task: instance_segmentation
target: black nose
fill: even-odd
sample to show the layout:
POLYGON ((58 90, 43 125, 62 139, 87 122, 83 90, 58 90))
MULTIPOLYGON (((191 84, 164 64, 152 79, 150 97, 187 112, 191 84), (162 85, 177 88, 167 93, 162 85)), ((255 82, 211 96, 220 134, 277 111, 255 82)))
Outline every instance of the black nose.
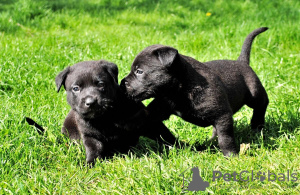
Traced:
POLYGON ((91 97, 87 97, 85 100, 85 106, 88 107, 92 106, 96 101, 96 98, 91 97))
POLYGON ((129 84, 124 78, 121 82, 120 87, 121 85, 121 88, 125 90, 127 88, 129 88, 129 84))

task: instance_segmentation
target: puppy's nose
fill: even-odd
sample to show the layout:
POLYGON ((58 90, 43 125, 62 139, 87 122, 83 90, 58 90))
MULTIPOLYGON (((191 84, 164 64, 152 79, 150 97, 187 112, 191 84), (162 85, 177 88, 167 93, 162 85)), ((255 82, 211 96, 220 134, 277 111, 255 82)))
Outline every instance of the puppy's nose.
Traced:
POLYGON ((91 97, 87 97, 85 100, 85 106, 88 107, 92 106, 96 101, 96 98, 91 97))
POLYGON ((129 87, 129 84, 126 80, 124 83, 127 88, 129 87))
POLYGON ((122 89, 130 88, 129 87, 129 83, 124 79, 122 80, 120 85, 122 89))

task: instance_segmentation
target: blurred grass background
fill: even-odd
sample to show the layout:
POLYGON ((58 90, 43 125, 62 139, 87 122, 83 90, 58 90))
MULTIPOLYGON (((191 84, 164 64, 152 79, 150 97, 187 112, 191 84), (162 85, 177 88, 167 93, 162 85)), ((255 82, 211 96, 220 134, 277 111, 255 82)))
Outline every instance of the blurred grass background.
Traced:
MULTIPOLYGON (((270 1, 264 0, 229 1, 221 0, 206 1, 202 0, 183 1, 147 0, 110 1, 106 0, 39 0, 0 0, 0 174, 0 194, 179 194, 182 189, 182 178, 178 175, 190 166, 199 166, 201 178, 210 182, 210 187, 203 193, 218 194, 299 194, 299 181, 295 182, 266 181, 238 182, 212 181, 212 170, 227 172, 250 170, 281 173, 288 171, 299 172, 300 121, 299 74, 300 41, 299 28, 300 2, 295 0, 270 1), (119 66, 119 80, 128 74, 133 59, 141 50, 150 45, 160 43, 177 48, 181 54, 189 55, 200 61, 206 61, 218 59, 237 59, 244 39, 252 30, 266 25, 270 29, 256 38, 253 45, 251 55, 251 66, 260 78, 268 93, 270 101, 266 117, 266 129, 260 135, 252 133, 249 124, 253 111, 245 107, 235 115, 235 135, 237 144, 250 143, 250 148, 238 158, 225 159, 220 151, 214 152, 209 150, 199 153, 185 149, 173 149, 168 152, 158 150, 156 144, 146 139, 141 139, 140 144, 127 155, 117 155, 112 159, 97 163, 94 169, 88 169, 84 166, 85 152, 82 145, 71 142, 59 133, 64 119, 70 108, 66 102, 66 93, 55 93, 54 77, 67 66, 81 61, 104 59, 114 62, 119 66), (47 129, 46 136, 42 137, 24 122, 25 115, 33 118, 47 129)), ((165 124, 181 139, 192 143, 205 141, 211 134, 212 128, 200 128, 185 122, 178 117, 172 116, 165 124)))

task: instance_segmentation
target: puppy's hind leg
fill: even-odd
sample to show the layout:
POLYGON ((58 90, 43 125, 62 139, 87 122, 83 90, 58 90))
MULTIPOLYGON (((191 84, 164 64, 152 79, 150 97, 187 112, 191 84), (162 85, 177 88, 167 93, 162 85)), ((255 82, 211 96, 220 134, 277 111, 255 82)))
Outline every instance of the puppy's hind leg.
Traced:
POLYGON ((264 127, 265 119, 265 115, 268 104, 269 100, 268 102, 267 96, 266 98, 264 98, 262 102, 254 107, 253 108, 253 115, 251 121, 251 126, 252 130, 257 131, 261 131, 264 127))
POLYGON ((267 107, 269 103, 269 100, 267 94, 265 90, 261 85, 259 88, 259 90, 255 90, 255 92, 251 91, 252 97, 246 104, 248 106, 253 109, 253 115, 251 121, 251 126, 252 130, 257 131, 261 131, 264 127, 265 119, 265 115, 267 107))

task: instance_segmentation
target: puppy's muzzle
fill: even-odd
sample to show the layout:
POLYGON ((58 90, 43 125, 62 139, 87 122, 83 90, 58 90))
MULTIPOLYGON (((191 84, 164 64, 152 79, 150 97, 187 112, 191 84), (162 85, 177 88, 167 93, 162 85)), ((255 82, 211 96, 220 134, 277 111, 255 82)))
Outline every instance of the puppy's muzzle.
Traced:
POLYGON ((96 102, 96 98, 94 97, 89 96, 87 97, 86 97, 84 101, 84 105, 87 107, 92 107, 96 102))
POLYGON ((125 80, 127 79, 123 79, 120 84, 120 86, 123 91, 127 91, 127 89, 131 88, 128 81, 125 80))

